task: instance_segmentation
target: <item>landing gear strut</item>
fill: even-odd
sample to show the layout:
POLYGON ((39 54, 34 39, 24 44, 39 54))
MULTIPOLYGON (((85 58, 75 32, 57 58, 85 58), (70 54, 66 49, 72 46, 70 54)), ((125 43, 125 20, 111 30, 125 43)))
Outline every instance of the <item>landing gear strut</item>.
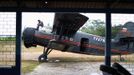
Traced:
POLYGON ((125 61, 125 60, 121 55, 120 53, 119 59, 120 57, 120 61, 125 61))
POLYGON ((49 53, 53 50, 51 46, 52 43, 56 41, 53 39, 54 40, 50 40, 46 49, 45 48, 44 46, 43 54, 42 54, 38 57, 38 61, 41 62, 47 62, 48 61, 48 57, 47 57, 49 53))
POLYGON ((48 60, 48 56, 47 58, 48 54, 53 50, 49 48, 49 47, 45 49, 44 47, 43 55, 42 53, 38 58, 38 61, 41 62, 47 62, 48 60))

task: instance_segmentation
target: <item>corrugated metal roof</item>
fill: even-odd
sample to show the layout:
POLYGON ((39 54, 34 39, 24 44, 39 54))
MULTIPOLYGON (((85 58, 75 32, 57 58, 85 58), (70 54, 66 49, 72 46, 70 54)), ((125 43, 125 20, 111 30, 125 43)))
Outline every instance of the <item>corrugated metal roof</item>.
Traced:
POLYGON ((89 1, 85 0, 81 0, 83 1, 79 0, 63 0, 65 1, 61 0, 48 0, 50 1, 42 0, 24 0, 18 1, 20 0, 16 1, 18 0, 0 0, 0 7, 17 7, 19 6, 23 8, 86 8, 101 9, 105 9, 109 8, 114 9, 134 9, 134 0, 87 0, 89 1))

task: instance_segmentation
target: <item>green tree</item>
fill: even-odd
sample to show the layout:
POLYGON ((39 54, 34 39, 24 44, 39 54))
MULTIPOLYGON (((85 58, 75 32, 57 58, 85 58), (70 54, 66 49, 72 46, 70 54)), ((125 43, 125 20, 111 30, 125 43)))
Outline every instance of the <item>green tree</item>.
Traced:
POLYGON ((116 37, 116 34, 121 30, 122 26, 121 24, 117 25, 116 25, 112 27, 112 32, 111 35, 112 33, 112 38, 116 37))
MULTIPOLYGON (((85 32, 91 34, 98 35, 104 37, 105 37, 105 22, 104 22, 100 20, 91 20, 93 21, 88 21, 85 26, 82 27, 80 31, 85 32)), ((117 25, 116 25, 112 27, 112 32, 111 35, 112 33, 112 38, 114 38, 119 31, 122 26, 121 24, 117 25)))
POLYGON ((105 36, 105 23, 103 21, 99 20, 91 20, 93 21, 88 21, 86 25, 83 27, 82 27, 81 31, 91 34, 102 36, 105 36))

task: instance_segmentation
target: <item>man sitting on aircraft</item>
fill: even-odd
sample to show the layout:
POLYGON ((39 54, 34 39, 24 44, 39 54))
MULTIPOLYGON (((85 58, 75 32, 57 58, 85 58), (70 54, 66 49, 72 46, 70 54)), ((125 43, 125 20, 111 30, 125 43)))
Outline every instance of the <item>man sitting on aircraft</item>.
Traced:
POLYGON ((38 31, 40 26, 43 27, 44 25, 42 21, 40 20, 38 20, 37 29, 38 31))

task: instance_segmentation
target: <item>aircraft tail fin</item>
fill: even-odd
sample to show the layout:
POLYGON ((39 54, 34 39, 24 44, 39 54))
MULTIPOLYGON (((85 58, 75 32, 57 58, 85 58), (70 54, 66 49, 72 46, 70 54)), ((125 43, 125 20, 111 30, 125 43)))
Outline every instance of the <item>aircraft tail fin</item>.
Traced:
POLYGON ((115 42, 119 45, 127 45, 127 49, 129 49, 132 42, 133 44, 134 42, 134 22, 128 22, 124 24, 119 32, 119 34, 118 32, 115 38, 114 37, 114 42, 115 42))
POLYGON ((121 28, 121 30, 119 30, 119 33, 117 33, 116 37, 113 39, 117 40, 121 40, 119 39, 129 37, 134 37, 134 22, 128 22, 124 24, 121 28))

